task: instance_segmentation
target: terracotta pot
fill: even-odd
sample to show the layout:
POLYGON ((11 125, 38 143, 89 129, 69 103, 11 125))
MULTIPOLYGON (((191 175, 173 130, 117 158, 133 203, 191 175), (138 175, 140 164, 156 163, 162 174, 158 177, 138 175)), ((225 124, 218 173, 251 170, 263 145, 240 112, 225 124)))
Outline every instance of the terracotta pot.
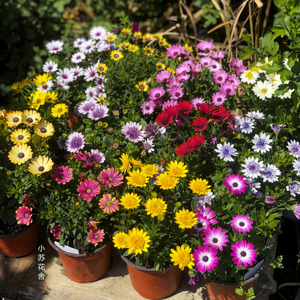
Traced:
POLYGON ((0 251, 7 256, 12 257, 21 257, 30 254, 36 247, 38 243, 39 237, 39 232, 38 228, 39 228, 38 224, 34 222, 34 223, 30 224, 26 229, 22 231, 12 235, 0 235, 0 251))
POLYGON ((182 272, 176 265, 166 269, 164 273, 156 270, 155 268, 149 269, 136 265, 129 261, 126 257, 122 256, 122 258, 126 263, 132 285, 134 288, 142 297, 150 299, 161 299, 166 297, 170 295, 176 291, 180 287, 182 272))
POLYGON ((86 283, 95 281, 105 276, 109 269, 110 263, 111 244, 104 245, 104 246, 96 250, 94 253, 86 255, 84 254, 75 254, 64 251, 56 246, 52 241, 50 237, 48 237, 48 241, 51 246, 57 251, 61 260, 63 264, 64 270, 69 279, 76 282, 81 283, 86 283))
MULTIPOLYGON (((210 300, 246 300, 246 295, 240 296, 236 294, 235 289, 240 287, 240 286, 236 284, 232 284, 217 282, 211 282, 206 284, 207 290, 208 295, 210 300)), ((255 290, 259 275, 260 274, 256 274, 255 276, 249 279, 244 282, 245 283, 243 287, 244 291, 248 291, 247 290, 252 287, 255 290)))

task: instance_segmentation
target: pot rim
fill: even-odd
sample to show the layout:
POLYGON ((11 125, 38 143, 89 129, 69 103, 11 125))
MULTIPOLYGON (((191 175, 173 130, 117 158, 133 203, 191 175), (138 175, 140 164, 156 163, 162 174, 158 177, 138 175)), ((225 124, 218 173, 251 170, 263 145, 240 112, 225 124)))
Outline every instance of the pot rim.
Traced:
POLYGON ((67 256, 75 258, 83 258, 89 256, 90 256, 99 252, 105 248, 111 245, 110 244, 110 243, 105 244, 99 248, 94 251, 94 252, 86 254, 78 254, 67 252, 63 250, 56 246, 52 240, 52 239, 49 233, 49 225, 51 221, 51 219, 48 223, 46 233, 48 242, 52 248, 54 248, 56 251, 61 253, 67 256))
MULTIPOLYGON (((155 272, 162 272, 160 271, 155 268, 147 268, 143 266, 140 266, 135 264, 127 258, 125 256, 121 255, 121 257, 123 260, 123 261, 136 269, 141 270, 139 271, 155 272)), ((172 265, 170 266, 166 268, 165 267, 165 272, 169 269, 178 267, 176 266, 172 265)))
POLYGON ((34 227, 38 225, 39 224, 35 221, 32 222, 32 223, 23 230, 13 234, 0 234, 0 238, 5 238, 7 239, 16 237, 25 233, 32 229, 34 227))
MULTIPOLYGON (((231 283, 223 282, 215 280, 211 281, 205 284, 214 283, 215 283, 225 286, 236 286, 240 284, 236 283, 231 283)), ((250 283, 258 279, 259 275, 259 273, 257 273, 252 277, 250 278, 245 281, 244 282, 245 285, 250 283)))

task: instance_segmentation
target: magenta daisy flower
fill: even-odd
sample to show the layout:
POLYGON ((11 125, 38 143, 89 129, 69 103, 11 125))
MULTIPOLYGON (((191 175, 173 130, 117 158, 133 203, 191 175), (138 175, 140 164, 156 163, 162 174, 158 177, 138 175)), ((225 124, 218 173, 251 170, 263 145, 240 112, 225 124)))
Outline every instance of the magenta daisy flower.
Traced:
POLYGON ((30 223, 32 223, 32 216, 31 211, 32 213, 32 209, 31 207, 23 206, 21 207, 20 207, 16 210, 16 214, 17 224, 23 224, 29 226, 30 223))
POLYGON ((211 228, 211 224, 210 220, 202 215, 197 215, 197 222, 192 228, 193 233, 197 235, 203 236, 206 230, 210 229, 211 228))
POLYGON ((109 168, 102 171, 97 179, 103 183, 101 184, 105 187, 109 187, 118 186, 123 183, 123 175, 118 172, 119 171, 113 168, 109 168))
POLYGON ((165 92, 165 90, 161 87, 155 87, 150 90, 149 95, 150 100, 155 100, 164 96, 165 92))
POLYGON ((230 82, 227 81, 227 82, 221 85, 220 90, 223 94, 233 96, 235 92, 236 87, 234 83, 230 82))
POLYGON ((196 45, 197 49, 199 49, 201 51, 207 51, 211 50, 214 46, 212 39, 211 41, 206 41, 200 42, 196 45))
POLYGON ((244 193, 247 187, 246 182, 246 181, 243 177, 238 174, 236 175, 232 174, 225 177, 225 181, 223 181, 223 185, 224 183, 228 189, 229 193, 238 194, 244 193))
POLYGON ((218 263, 219 257, 217 257, 217 251, 212 248, 207 246, 203 247, 199 246, 198 248, 194 250, 193 255, 195 266, 198 271, 203 273, 206 271, 208 272, 216 268, 218 263))
POLYGON ((233 261, 237 266, 241 266, 243 264, 246 269, 248 265, 252 266, 256 259, 257 253, 256 249, 254 249, 254 245, 251 243, 247 243, 247 241, 243 240, 240 242, 235 242, 235 244, 231 246, 231 250, 232 250, 231 256, 233 256, 233 261))
POLYGON ((57 224, 59 225, 55 225, 50 231, 55 238, 56 239, 58 240, 61 233, 61 225, 57 224))
POLYGON ((174 88, 169 91, 170 95, 170 98, 174 100, 176 100, 180 98, 184 95, 183 90, 181 87, 177 87, 175 88, 174 88))
POLYGON ((88 241, 93 244, 98 244, 96 243, 102 242, 105 234, 103 229, 101 230, 99 229, 95 231, 90 231, 88 237, 88 241))
POLYGON ((212 60, 210 57, 202 57, 199 61, 201 65, 207 68, 210 67, 212 60))
POLYGON ((212 72, 216 72, 221 70, 222 68, 222 64, 214 60, 212 60, 211 63, 210 67, 209 65, 209 70, 212 72))
POLYGON ((218 249, 221 251, 223 251, 223 247, 226 247, 229 240, 228 241, 228 236, 226 233, 226 231, 222 231, 222 228, 220 227, 216 228, 214 228, 206 230, 205 232, 205 236, 203 239, 204 241, 204 245, 209 246, 210 246, 214 249, 218 249))
POLYGON ((89 161, 91 163, 96 162, 100 164, 101 164, 105 161, 105 157, 104 153, 98 151, 100 150, 96 149, 92 149, 91 151, 91 155, 89 161))
POLYGON ((72 132, 68 137, 65 144, 68 152, 75 153, 79 151, 80 149, 84 148, 85 143, 85 139, 84 135, 80 132, 72 132))
POLYGON ((166 82, 168 81, 172 74, 171 72, 167 70, 164 70, 160 72, 156 75, 156 81, 161 83, 166 82))
POLYGON ((154 111, 156 105, 155 105, 154 101, 150 100, 152 101, 147 101, 143 102, 141 106, 142 112, 145 116, 145 114, 151 115, 154 111))
POLYGON ((223 93, 219 92, 215 92, 217 93, 213 94, 212 98, 213 104, 217 105, 215 106, 219 106, 221 105, 227 100, 226 96, 223 93))
POLYGON ((204 206, 200 205, 199 210, 195 209, 195 212, 197 217, 202 216, 207 218, 211 224, 217 224, 218 222, 215 217, 215 212, 210 209, 209 207, 205 208, 204 206))
POLYGON ((90 178, 81 181, 77 188, 77 192, 78 192, 80 197, 81 197, 89 202, 93 199, 92 198, 100 193, 100 187, 98 183, 90 178))
POLYGON ((175 58, 185 53, 185 51, 183 47, 179 45, 173 45, 167 49, 167 53, 166 53, 168 57, 175 58))
POLYGON ((176 70, 176 74, 178 75, 183 73, 187 73, 191 71, 191 66, 188 64, 183 63, 179 65, 176 70))
POLYGON ((252 227, 253 221, 247 216, 249 215, 236 215, 232 220, 230 226, 236 229, 236 231, 240 232, 241 233, 245 233, 250 232, 253 227, 253 225, 252 227))
POLYGON ((135 122, 129 122, 122 126, 122 127, 121 131, 129 141, 136 143, 143 140, 144 138, 145 133, 144 132, 142 129, 142 125, 139 124, 135 122))
POLYGON ((182 73, 177 76, 177 80, 182 83, 188 81, 190 78, 190 74, 186 73, 182 73))
POLYGON ((221 85, 225 83, 227 78, 228 78, 228 76, 227 72, 223 71, 216 71, 213 75, 214 82, 221 85))
POLYGON ((110 194, 105 194, 104 193, 103 198, 100 199, 99 204, 100 208, 102 208, 105 213, 111 213, 115 212, 119 210, 119 201, 114 197, 110 194))
POLYGON ((72 170, 69 168, 65 166, 59 166, 54 170, 52 175, 51 175, 54 180, 55 180, 60 184, 65 184, 71 180, 72 180, 72 170))

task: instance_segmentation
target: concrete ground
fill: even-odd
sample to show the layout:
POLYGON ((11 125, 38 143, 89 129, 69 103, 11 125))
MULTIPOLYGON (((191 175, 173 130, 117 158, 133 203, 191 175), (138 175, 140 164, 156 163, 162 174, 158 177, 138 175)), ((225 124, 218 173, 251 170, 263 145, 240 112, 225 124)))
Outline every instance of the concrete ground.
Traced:
MULTIPOLYGON (((0 253, 0 295, 6 300, 18 299, 43 300, 53 299, 58 300, 68 299, 75 300, 137 300, 144 299, 132 287, 125 263, 120 257, 117 252, 113 250, 110 269, 105 277, 95 282, 82 284, 71 281, 65 274, 61 261, 56 252, 48 243, 44 234, 40 234, 39 246, 43 246, 44 250, 41 252, 36 249, 31 255, 21 258, 9 258, 0 253), (45 270, 39 270, 38 254, 45 253, 45 270), (44 278, 40 274, 45 274, 44 278)), ((195 286, 188 285, 188 275, 184 272, 182 282, 178 290, 172 295, 166 298, 172 300, 208 300, 204 287, 199 284, 195 286)))

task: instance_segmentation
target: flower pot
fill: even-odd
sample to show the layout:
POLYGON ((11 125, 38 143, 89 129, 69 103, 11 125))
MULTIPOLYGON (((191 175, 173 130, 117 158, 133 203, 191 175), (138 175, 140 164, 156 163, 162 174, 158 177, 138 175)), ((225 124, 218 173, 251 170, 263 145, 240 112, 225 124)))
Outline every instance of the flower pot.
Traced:
MULTIPOLYGON (((210 300, 246 300, 246 295, 240 296, 235 292, 235 289, 240 287, 240 285, 217 282, 210 282, 206 284, 207 290, 208 295, 210 300)), ((244 286, 242 288, 246 291, 251 287, 255 290, 259 275, 258 272, 255 276, 249 279, 244 282, 244 286)))
POLYGON ((39 237, 39 227, 37 223, 32 223, 24 230, 15 234, 9 235, 0 235, 0 248, 1 252, 7 256, 12 257, 21 257, 30 254, 36 247, 38 243, 39 237))
POLYGON ((107 244, 100 248, 95 251, 94 253, 85 255, 86 254, 75 254, 64 251, 57 247, 52 241, 50 237, 48 237, 48 241, 51 246, 57 251, 61 260, 63 264, 64 270, 69 279, 76 282, 81 283, 86 283, 95 281, 105 276, 109 269, 110 263, 111 244, 107 244))
POLYGON ((132 286, 142 297, 150 299, 161 299, 166 297, 170 295, 176 291, 179 287, 181 280, 182 272, 177 266, 173 266, 166 269, 164 273, 158 271, 154 268, 148 269, 144 267, 138 266, 129 261, 126 257, 122 256, 122 258, 126 263, 130 278, 132 286))

